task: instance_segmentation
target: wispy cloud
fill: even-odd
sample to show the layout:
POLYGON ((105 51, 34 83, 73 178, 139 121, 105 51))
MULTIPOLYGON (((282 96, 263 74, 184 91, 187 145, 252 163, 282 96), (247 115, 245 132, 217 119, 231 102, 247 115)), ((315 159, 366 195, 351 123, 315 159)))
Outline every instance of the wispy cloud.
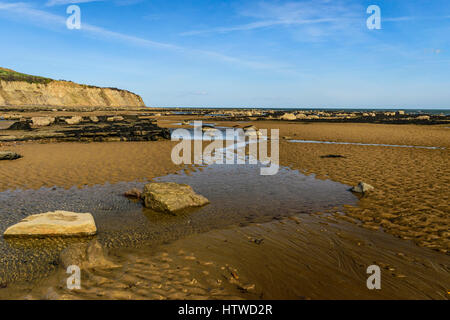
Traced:
MULTIPOLYGON (((143 47, 160 49, 173 51, 194 56, 201 56, 210 58, 219 61, 238 65, 255 69, 267 70, 292 73, 289 66, 283 63, 265 62, 256 61, 243 59, 239 57, 232 56, 213 51, 185 47, 174 44, 155 41, 106 29, 101 27, 86 23, 82 23, 80 31, 106 39, 114 40, 123 42, 129 45, 134 45, 143 47)), ((8 11, 9 17, 13 17, 28 20, 35 23, 40 26, 47 25, 60 28, 65 28, 66 18, 43 10, 37 9, 25 3, 20 2, 14 3, 8 3, 0 2, 0 11, 8 11)))
POLYGON ((382 17, 381 21, 384 22, 396 22, 405 21, 409 21, 417 19, 416 17, 410 16, 403 16, 399 17, 382 17))
POLYGON ((96 2, 111 2, 116 5, 119 6, 125 6, 134 5, 140 3, 141 3, 145 0, 48 0, 45 5, 49 7, 52 6, 64 5, 73 4, 78 4, 96 2))
MULTIPOLYGON (((221 34, 244 31, 248 31, 280 27, 289 28, 296 35, 295 37, 304 41, 316 41, 322 39, 329 39, 333 38, 337 35, 343 35, 356 34, 361 26, 365 26, 365 20, 367 19, 366 8, 359 4, 353 1, 343 0, 308 0, 310 1, 292 2, 260 2, 255 5, 238 10, 237 15, 240 19, 254 20, 251 22, 229 26, 219 26, 181 32, 180 35, 185 36, 189 36, 215 34, 221 34)), ((386 17, 382 14, 382 22, 406 22, 416 20, 427 20, 446 19, 450 16, 437 16, 433 17, 413 16, 386 17)))
POLYGON ((180 33, 180 35, 186 36, 203 34, 212 33, 225 33, 237 31, 246 31, 251 30, 271 27, 278 26, 306 25, 307 24, 317 24, 331 22, 336 22, 342 19, 334 18, 324 18, 320 19, 314 19, 292 20, 273 20, 261 21, 240 25, 229 27, 220 27, 208 29, 200 30, 196 30, 184 32, 180 33))
POLYGON ((144 2, 146 0, 115 0, 114 3, 119 6, 124 6, 133 5, 144 2))
POLYGON ((106 0, 48 0, 45 5, 48 6, 56 6, 61 5, 76 4, 86 3, 95 2, 101 2, 106 0))
POLYGON ((254 30, 280 26, 284 27, 305 25, 323 25, 323 27, 331 27, 352 21, 361 16, 358 12, 362 11, 357 7, 349 5, 342 1, 315 0, 313 1, 293 2, 281 3, 270 3, 262 2, 258 3, 256 7, 247 8, 239 12, 239 16, 250 19, 257 20, 252 22, 228 27, 214 27, 205 29, 182 32, 181 35, 188 36, 213 33, 223 33, 254 30))

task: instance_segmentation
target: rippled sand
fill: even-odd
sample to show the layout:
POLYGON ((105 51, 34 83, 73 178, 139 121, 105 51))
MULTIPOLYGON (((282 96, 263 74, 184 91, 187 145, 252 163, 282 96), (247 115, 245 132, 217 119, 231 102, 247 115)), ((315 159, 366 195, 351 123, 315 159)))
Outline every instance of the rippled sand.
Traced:
POLYGON ((382 232, 367 230, 331 217, 325 219, 312 216, 295 216, 272 222, 217 230, 201 234, 195 234, 162 246, 111 251, 110 259, 120 267, 112 269, 98 268, 82 271, 81 290, 68 290, 65 283, 67 276, 62 270, 51 278, 38 284, 31 290, 19 286, 10 291, 11 297, 33 299, 431 299, 446 299, 450 276, 450 257, 433 251, 415 246, 412 242, 402 241, 382 232), (381 267, 382 290, 368 290, 366 284, 367 277, 366 268, 373 263, 381 267))
POLYGON ((358 206, 347 206, 346 213, 351 217, 363 221, 366 228, 376 230, 380 228, 404 239, 413 240, 418 244, 447 253, 450 249, 450 197, 450 133, 444 127, 424 126, 401 126, 358 124, 333 124, 285 125, 271 124, 266 127, 280 127, 280 135, 290 135, 298 139, 310 139, 326 141, 336 141, 433 146, 446 148, 437 150, 370 146, 342 145, 299 144, 282 141, 280 148, 280 162, 307 174, 314 174, 320 178, 325 178, 351 185, 363 181, 375 187, 375 192, 361 199, 358 206), (335 154, 344 156, 346 158, 321 158, 322 155, 335 154))
MULTIPOLYGON (((355 204, 346 206, 342 216, 337 209, 328 214, 313 216, 294 217, 260 224, 253 222, 246 227, 238 226, 191 235, 167 244, 133 249, 115 249, 111 251, 112 259, 122 267, 116 270, 94 270, 84 278, 86 287, 78 292, 67 291, 61 284, 61 274, 35 283, 34 289, 30 291, 30 284, 19 284, 0 290, 0 297, 118 299, 245 298, 305 299, 330 298, 429 298, 446 299, 450 281, 449 277, 450 221, 449 215, 450 155, 450 132, 442 126, 383 125, 363 124, 296 124, 277 121, 253 122, 259 128, 280 128, 280 136, 290 136, 295 139, 446 147, 439 150, 347 145, 296 144, 280 140, 280 163, 304 173, 350 185, 363 181, 374 186, 376 190, 355 204), (368 291, 365 285, 366 275, 365 268, 371 264, 379 264, 383 270, 382 291, 368 291), (329 154, 340 154, 345 158, 320 158, 329 154)), ((0 172, 7 178, 0 181, 0 189, 29 188, 99 184, 106 182, 131 181, 163 175, 180 169, 170 162, 171 142, 130 143, 52 144, 25 144, 0 148, 21 152, 25 158, 0 164, 0 172)))
POLYGON ((41 187, 51 187, 55 186, 66 187, 112 183, 124 181, 142 181, 175 172, 182 167, 174 165, 170 157, 172 148, 176 142, 166 141, 157 141, 155 142, 113 142, 101 143, 97 142, 87 143, 27 143, 1 146, 0 150, 11 150, 24 156, 23 158, 13 161, 1 161, 0 166, 0 191, 11 189, 37 189, 41 187))

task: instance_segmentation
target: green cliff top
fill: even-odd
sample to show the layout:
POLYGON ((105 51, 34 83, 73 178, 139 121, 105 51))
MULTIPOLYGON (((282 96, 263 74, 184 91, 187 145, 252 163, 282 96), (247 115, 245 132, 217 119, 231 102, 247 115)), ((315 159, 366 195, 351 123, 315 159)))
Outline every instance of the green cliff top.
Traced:
POLYGON ((47 84, 53 81, 63 82, 75 85, 79 85, 85 88, 108 89, 119 91, 127 92, 135 94, 127 90, 124 90, 113 87, 100 87, 92 85, 82 84, 78 84, 72 81, 62 80, 54 80, 54 79, 20 73, 10 69, 0 67, 0 80, 9 81, 24 81, 30 83, 34 83, 47 84))
POLYGON ((17 72, 9 69, 3 68, 0 67, 0 80, 11 81, 24 81, 30 83, 41 83, 46 84, 52 81, 53 81, 53 79, 37 76, 30 75, 17 72))

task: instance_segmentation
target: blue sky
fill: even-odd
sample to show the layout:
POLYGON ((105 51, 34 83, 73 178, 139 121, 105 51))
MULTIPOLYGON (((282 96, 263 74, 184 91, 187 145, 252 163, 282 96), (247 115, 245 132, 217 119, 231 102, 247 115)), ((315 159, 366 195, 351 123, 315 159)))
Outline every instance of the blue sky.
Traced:
POLYGON ((260 107, 351 108, 450 108, 450 0, 321 0, 299 1, 260 1, 130 0, 76 1, 56 0, 26 1, 0 0, 0 66, 26 73, 96 85, 123 88, 140 94, 148 106, 260 107), (66 27, 67 7, 74 2, 81 8, 81 30, 70 30, 66 27), (369 5, 378 5, 381 10, 381 30, 369 30, 365 23, 369 15, 366 10, 369 5))

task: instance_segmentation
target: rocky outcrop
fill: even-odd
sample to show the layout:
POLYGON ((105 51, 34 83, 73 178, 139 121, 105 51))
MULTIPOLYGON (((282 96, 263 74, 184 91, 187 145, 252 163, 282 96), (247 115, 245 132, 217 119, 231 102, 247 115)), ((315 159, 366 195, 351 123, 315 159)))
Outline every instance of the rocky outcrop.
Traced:
POLYGON ((156 211, 173 213, 186 208, 195 207, 199 207, 209 203, 209 200, 203 196, 195 193, 193 189, 189 185, 170 182, 164 182, 162 183, 152 183, 145 185, 143 196, 145 206, 156 211))
POLYGON ((70 125, 74 124, 78 124, 84 119, 80 116, 73 116, 73 117, 66 119, 65 120, 66 123, 70 125))
POLYGON ((7 129, 12 131, 3 131, 0 135, 0 142, 44 140, 50 141, 78 141, 89 142, 93 141, 97 142, 110 141, 154 141, 164 139, 170 139, 170 129, 159 127, 154 119, 144 119, 131 115, 125 115, 123 116, 96 116, 84 117, 80 116, 64 117, 42 117, 24 118, 20 121, 16 122, 7 129))
POLYGON ((50 212, 28 216, 15 225, 9 227, 4 233, 4 237, 31 237, 54 236, 86 236, 95 235, 97 231, 94 219, 90 213, 78 213, 63 211, 57 211, 53 212, 50 212))
POLYGON ((55 118, 53 117, 32 117, 31 120, 33 126, 39 127, 44 126, 48 126, 54 123, 55 122, 55 118))
POLYGON ((286 113, 284 114, 279 118, 282 120, 296 120, 297 118, 295 114, 290 113, 286 113))
POLYGON ((18 77, 10 76, 17 74, 14 71, 0 68, 3 73, 0 73, 0 106, 25 107, 33 107, 40 106, 47 107, 51 106, 60 107, 145 107, 144 103, 141 97, 131 92, 114 88, 104 88, 79 84, 68 81, 61 81, 25 75, 18 77))

